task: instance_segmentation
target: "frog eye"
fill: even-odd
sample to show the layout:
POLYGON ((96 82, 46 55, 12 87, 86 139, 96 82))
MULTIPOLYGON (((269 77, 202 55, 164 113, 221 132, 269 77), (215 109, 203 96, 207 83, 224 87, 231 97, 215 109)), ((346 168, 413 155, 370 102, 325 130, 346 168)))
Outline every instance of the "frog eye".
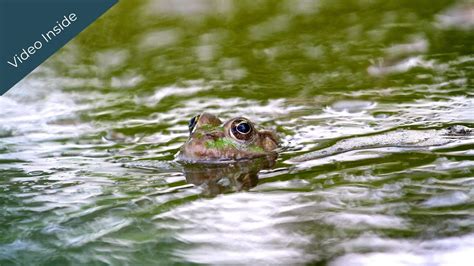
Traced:
POLYGON ((231 130, 232 136, 238 140, 248 140, 252 137, 253 127, 251 123, 246 120, 237 120, 232 123, 231 130))
POLYGON ((237 124, 235 128, 238 133, 242 134, 246 134, 250 133, 252 129, 250 125, 246 122, 242 122, 238 124, 237 124))
POLYGON ((195 116, 189 120, 188 126, 190 134, 191 133, 193 133, 199 119, 199 115, 197 115, 195 116))

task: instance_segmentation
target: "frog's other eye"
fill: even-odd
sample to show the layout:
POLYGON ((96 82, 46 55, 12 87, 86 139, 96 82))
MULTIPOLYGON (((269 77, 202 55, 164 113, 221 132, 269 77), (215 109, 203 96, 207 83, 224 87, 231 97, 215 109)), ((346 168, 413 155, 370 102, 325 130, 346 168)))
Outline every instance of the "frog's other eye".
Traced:
POLYGON ((193 133, 196 127, 200 115, 197 115, 195 116, 189 120, 188 126, 190 134, 191 133, 193 133))
POLYGON ((232 123, 231 130, 232 136, 233 136, 238 140, 248 140, 252 137, 253 127, 251 123, 245 120, 237 120, 232 123))

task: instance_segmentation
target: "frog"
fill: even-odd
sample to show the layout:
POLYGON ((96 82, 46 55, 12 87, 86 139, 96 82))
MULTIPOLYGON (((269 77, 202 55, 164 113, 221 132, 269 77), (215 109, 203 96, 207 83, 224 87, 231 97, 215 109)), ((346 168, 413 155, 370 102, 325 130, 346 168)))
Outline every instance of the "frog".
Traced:
POLYGON ((278 155, 279 139, 277 135, 274 131, 266 129, 260 129, 259 126, 246 117, 238 116, 230 119, 224 122, 216 116, 206 112, 204 112, 191 118, 188 124, 189 134, 189 138, 181 147, 176 157, 180 162, 201 163, 224 163, 247 160, 251 160, 257 158, 264 158, 274 162, 278 155))

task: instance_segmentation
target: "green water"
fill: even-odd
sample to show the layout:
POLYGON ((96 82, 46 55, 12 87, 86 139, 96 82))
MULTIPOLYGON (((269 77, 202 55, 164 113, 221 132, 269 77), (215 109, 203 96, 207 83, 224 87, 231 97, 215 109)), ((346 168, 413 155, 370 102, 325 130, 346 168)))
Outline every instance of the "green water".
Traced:
POLYGON ((409 148, 391 147, 359 150, 294 164, 289 163, 289 159, 333 144, 342 138, 349 139, 403 128, 415 130, 441 129, 453 125, 474 126, 474 5, 468 1, 384 1, 380 0, 264 1, 219 1, 197 0, 129 1, 123 0, 0 99, 0 265, 72 265, 228 264, 435 265, 469 265, 474 257, 474 143, 472 138, 447 145, 409 148), (225 119, 243 114, 263 127, 276 130, 281 138, 282 150, 274 168, 260 171, 256 184, 246 192, 208 193, 208 188, 187 183, 181 168, 172 161, 188 134, 187 121, 204 110, 225 119))

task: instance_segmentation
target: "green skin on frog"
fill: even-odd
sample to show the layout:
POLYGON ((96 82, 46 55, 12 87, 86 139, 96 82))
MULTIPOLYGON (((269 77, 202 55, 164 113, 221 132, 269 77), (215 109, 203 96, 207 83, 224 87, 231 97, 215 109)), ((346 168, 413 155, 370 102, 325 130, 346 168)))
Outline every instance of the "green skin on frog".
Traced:
POLYGON ((278 139, 276 135, 273 131, 265 130, 258 130, 255 124, 245 117, 237 117, 229 120, 224 123, 217 117, 208 113, 203 113, 194 117, 190 121, 189 126, 190 134, 189 138, 181 148, 177 157, 180 161, 197 162, 220 162, 245 160, 263 157, 267 157, 270 160, 275 160, 278 153, 274 150, 278 147, 278 139))

